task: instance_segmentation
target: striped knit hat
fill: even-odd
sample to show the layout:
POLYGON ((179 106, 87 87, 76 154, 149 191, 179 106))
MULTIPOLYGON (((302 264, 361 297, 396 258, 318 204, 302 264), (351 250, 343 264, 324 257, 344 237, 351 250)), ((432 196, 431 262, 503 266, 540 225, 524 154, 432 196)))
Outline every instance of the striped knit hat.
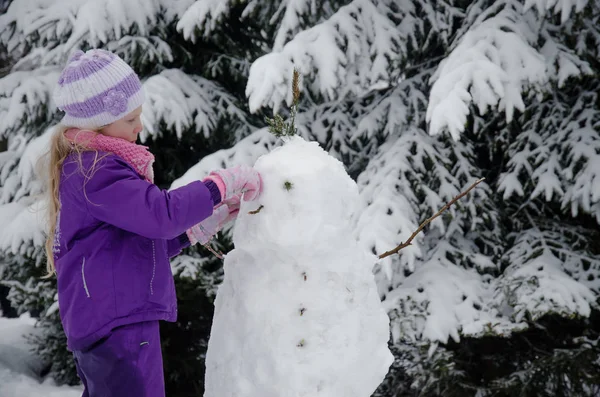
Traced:
POLYGON ((138 77, 131 67, 115 54, 102 49, 93 49, 85 52, 78 50, 70 58, 59 78, 54 94, 54 100, 58 108, 66 113, 61 122, 64 126, 91 129, 95 129, 109 124, 120 119, 143 104, 145 99, 142 85, 138 77))

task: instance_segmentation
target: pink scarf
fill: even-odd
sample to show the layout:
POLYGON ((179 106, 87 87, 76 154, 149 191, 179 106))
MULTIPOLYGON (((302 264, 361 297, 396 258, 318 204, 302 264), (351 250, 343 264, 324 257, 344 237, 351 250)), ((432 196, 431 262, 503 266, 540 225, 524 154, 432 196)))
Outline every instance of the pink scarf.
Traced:
POLYGON ((128 163, 141 175, 148 181, 153 183, 154 179, 153 167, 154 159, 154 155, 148 151, 148 147, 129 142, 123 139, 106 136, 93 131, 83 130, 76 128, 72 128, 64 132, 66 138, 72 143, 91 149, 113 153, 124 159, 128 163))

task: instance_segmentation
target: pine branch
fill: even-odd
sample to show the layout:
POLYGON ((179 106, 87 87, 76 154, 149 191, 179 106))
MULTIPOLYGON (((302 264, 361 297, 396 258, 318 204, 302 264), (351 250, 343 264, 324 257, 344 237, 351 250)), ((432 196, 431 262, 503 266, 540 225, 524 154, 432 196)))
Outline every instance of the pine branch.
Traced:
POLYGON ((412 245, 412 241, 417 235, 420 232, 431 222, 439 216, 446 210, 460 199, 466 195, 474 188, 480 183, 485 180, 485 178, 481 178, 470 186, 467 190, 461 193, 455 197, 443 207, 434 215, 423 222, 419 226, 411 235, 406 242, 402 243, 395 248, 382 254, 378 256, 380 260, 392 255, 399 253, 399 251, 408 246, 412 245))
POLYGON ((298 70, 294 68, 292 79, 292 85, 293 101, 290 110, 290 122, 285 122, 283 118, 278 114, 274 115, 274 118, 265 118, 270 132, 277 137, 290 136, 296 135, 297 129, 295 126, 295 120, 298 108, 299 98, 300 98, 299 81, 300 74, 298 70))

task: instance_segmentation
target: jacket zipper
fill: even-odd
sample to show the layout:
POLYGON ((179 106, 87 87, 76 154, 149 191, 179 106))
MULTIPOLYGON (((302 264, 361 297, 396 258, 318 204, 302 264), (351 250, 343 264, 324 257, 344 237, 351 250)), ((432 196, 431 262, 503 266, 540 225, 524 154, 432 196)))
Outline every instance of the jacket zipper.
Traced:
POLYGON ((152 296, 153 294, 153 283, 155 275, 156 262, 155 243, 156 242, 152 241, 152 254, 153 264, 152 275, 150 283, 150 290, 152 296))
POLYGON ((83 283, 83 286, 87 297, 90 298, 90 294, 88 289, 85 277, 85 268, 84 270, 85 264, 85 257, 83 257, 81 271, 83 283))

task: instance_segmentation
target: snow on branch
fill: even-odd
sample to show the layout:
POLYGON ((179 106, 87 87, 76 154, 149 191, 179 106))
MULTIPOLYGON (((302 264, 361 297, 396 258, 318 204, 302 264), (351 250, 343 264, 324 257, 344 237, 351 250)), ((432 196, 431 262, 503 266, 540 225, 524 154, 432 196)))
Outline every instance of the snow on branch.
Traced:
POLYGON ((172 62, 174 58, 170 45, 165 41, 156 35, 140 36, 125 35, 118 40, 108 42, 105 48, 109 51, 116 53, 127 63, 135 67, 136 64, 148 65, 147 64, 172 62))
POLYGON ((33 247, 42 247, 45 242, 45 203, 43 200, 27 197, 21 200, 0 205, 0 224, 2 224, 0 231, 0 252, 14 254, 26 255, 33 247))
POLYGON ((525 0, 524 10, 528 10, 535 6, 540 14, 544 14, 548 11, 558 14, 559 12, 561 15, 561 23, 565 23, 570 16, 573 8, 575 8, 575 12, 578 13, 582 11, 588 2, 588 0, 525 0))
POLYGON ((210 266, 211 259, 206 257, 195 257, 181 254, 171 260, 171 269, 173 274, 196 281, 197 287, 205 291, 207 297, 213 300, 216 296, 218 288, 222 283, 224 274, 222 268, 216 271, 207 271, 206 265, 210 266))
POLYGON ((19 177, 13 170, 18 166, 20 156, 21 156, 27 144, 27 138, 18 135, 11 139, 11 144, 7 150, 0 153, 0 204, 4 204, 10 202, 17 194, 17 192, 20 188, 19 177))
MULTIPOLYGON (((512 310, 511 315, 517 323, 526 318, 535 320, 547 314, 557 314, 567 317, 575 315, 586 317, 590 315, 592 307, 596 305, 596 295, 582 282, 577 281, 566 272, 572 273, 575 269, 564 268, 566 264, 574 265, 574 260, 579 263, 580 270, 584 265, 584 261, 593 264, 593 272, 597 278, 600 268, 600 262, 598 258, 593 258, 573 252, 568 244, 556 240, 560 233, 548 232, 535 228, 531 228, 518 233, 513 247, 505 254, 506 259, 510 264, 501 277, 496 281, 494 301, 497 307, 509 306, 512 310), (572 258, 565 263, 563 254, 572 258)), ((581 270, 578 275, 582 277, 581 270)))
POLYGON ((596 108, 590 108, 590 100, 598 100, 599 93, 596 89, 579 96, 575 105, 564 122, 564 131, 569 138, 564 141, 568 166, 564 170, 564 175, 567 181, 567 187, 562 200, 563 209, 570 207, 572 216, 576 217, 580 209, 590 214, 600 223, 600 111, 596 108))
POLYGON ((47 45, 45 43, 57 43, 44 56, 42 64, 59 64, 75 49, 85 46, 98 47, 113 40, 118 41, 134 29, 139 37, 147 37, 158 22, 157 18, 162 8, 168 8, 169 2, 164 5, 158 0, 131 0, 123 1, 101 0, 80 0, 60 1, 31 0, 12 2, 5 14, 0 16, 0 26, 4 28, 1 33, 0 38, 6 43, 9 51, 31 44, 47 45))
POLYGON ((543 102, 534 101, 528 109, 528 117, 521 132, 509 147, 507 169, 501 176, 498 190, 504 192, 503 199, 507 199, 514 195, 529 196, 531 200, 540 197, 549 202, 553 201, 561 204, 564 209, 570 209, 572 217, 577 216, 580 211, 592 215, 600 223, 600 187, 597 182, 600 178, 600 138, 597 133, 600 129, 600 112, 588 106, 598 100, 597 83, 589 87, 578 89, 572 94, 557 93, 554 97, 543 102))
MULTIPOLYGON (((569 78, 584 75, 593 75, 593 71, 587 61, 578 56, 576 52, 565 45, 548 30, 544 30, 540 33, 544 40, 544 44, 540 50, 540 52, 546 60, 546 71, 548 78, 557 81, 559 88, 564 87, 565 83, 569 78)), ((545 26, 548 27, 551 21, 547 21, 545 26)))
POLYGON ((187 74, 178 69, 169 69, 147 79, 144 83, 147 98, 143 111, 143 118, 145 129, 141 138, 145 139, 150 135, 157 135, 159 131, 160 121, 164 121, 168 128, 174 129, 177 137, 181 138, 184 130, 194 127, 198 133, 202 132, 207 137, 211 134, 221 118, 228 116, 239 121, 243 127, 237 132, 241 135, 247 135, 253 128, 247 120, 244 111, 237 106, 235 98, 224 89, 214 82, 201 77, 187 74))
POLYGON ((220 150, 202 158, 201 161, 192 167, 180 178, 174 181, 170 188, 173 189, 182 186, 195 180, 203 179, 212 171, 218 169, 225 168, 240 164, 253 165, 260 156, 269 152, 276 144, 278 139, 268 131, 267 127, 254 131, 254 132, 240 141, 232 148, 220 150))
POLYGON ((546 241, 546 246, 561 262, 562 269, 573 279, 593 291, 596 295, 600 295, 600 255, 591 253, 590 250, 590 242, 597 241, 599 237, 598 232, 588 230, 582 227, 573 226, 560 223, 551 223, 543 228, 540 233, 541 237, 546 241))
POLYGON ((31 196, 40 194, 42 190, 42 184, 38 177, 38 172, 46 168, 40 162, 40 158, 47 150, 49 146, 49 140, 52 129, 51 128, 39 137, 31 139, 20 134, 11 136, 10 143, 7 151, 0 153, 0 204, 4 204, 13 201, 17 201, 27 196, 31 196))
POLYGON ((515 109, 524 110, 524 104, 521 93, 527 84, 543 82, 546 78, 544 58, 533 48, 536 38, 527 22, 526 18, 516 8, 507 6, 495 15, 471 27, 459 40, 452 52, 443 60, 434 76, 427 113, 427 120, 430 124, 430 134, 437 134, 446 128, 455 140, 459 140, 459 135, 464 129, 471 102, 484 114, 488 109, 497 107, 506 114, 507 122, 512 120, 515 109))
POLYGON ((459 343, 461 335, 480 336, 486 334, 507 335, 516 330, 524 328, 523 324, 512 324, 505 318, 499 317, 496 309, 488 305, 491 294, 483 280, 476 270, 463 268, 449 261, 446 254, 453 247, 449 247, 447 242, 439 241, 428 253, 428 257, 416 267, 415 272, 405 278, 398 288, 387 294, 383 304, 390 315, 392 336, 394 342, 423 340, 434 342, 446 343, 451 339, 459 343))
POLYGON ((21 135, 11 136, 11 143, 7 151, 0 153, 0 226, 0 252, 18 255, 28 254, 33 248, 43 246, 45 239, 44 233, 46 222, 45 202, 42 196, 42 185, 37 172, 45 168, 38 160, 46 151, 53 128, 49 128, 39 137, 29 139, 21 135))
MULTIPOLYGON (((384 94, 381 99, 369 106, 367 115, 360 120, 353 137, 385 136, 387 141, 372 155, 366 168, 358 177, 362 207, 357 213, 357 237, 366 249, 374 253, 381 253, 408 239, 419 226, 419 217, 431 217, 445 204, 460 194, 462 187, 470 185, 478 179, 478 170, 471 165, 473 153, 464 141, 449 146, 444 137, 432 137, 408 121, 420 120, 423 114, 421 104, 426 103, 426 96, 422 91, 420 75, 406 80, 384 94)), ((452 225, 448 225, 439 217, 432 218, 432 228, 439 229, 442 234, 457 231, 462 234, 476 232, 482 238, 490 241, 494 239, 486 229, 484 223, 495 224, 496 213, 489 206, 489 190, 486 186, 468 197, 461 206, 464 211, 455 211, 450 207, 450 215, 453 219, 452 225)), ((412 270, 417 260, 422 257, 422 237, 417 234, 398 259, 402 268, 412 270)), ((393 264, 392 257, 388 255, 379 263, 389 281, 398 270, 393 264)))
POLYGON ((286 41, 296 33, 301 27, 302 23, 301 19, 304 14, 313 15, 317 14, 317 7, 316 0, 283 0, 280 4, 278 10, 272 17, 270 21, 271 25, 275 23, 282 13, 281 21, 274 40, 273 51, 281 51, 286 41))
POLYGON ((46 129, 40 136, 33 139, 28 142, 20 158, 16 175, 19 180, 20 188, 14 196, 14 200, 18 200, 25 196, 33 196, 41 194, 43 189, 42 183, 39 179, 39 173, 49 168, 43 162, 48 161, 48 157, 44 156, 48 153, 51 137, 54 131, 53 127, 46 129))
POLYGON ((379 259, 383 259, 389 256, 394 255, 399 253, 399 251, 411 245, 415 237, 430 223, 438 217, 460 199, 466 195, 474 188, 480 183, 486 179, 482 178, 475 182, 466 190, 462 192, 450 201, 435 214, 431 217, 422 222, 416 230, 411 234, 407 240, 399 245, 395 248, 391 250, 385 252, 379 255, 379 259))
POLYGON ((526 191, 532 198, 543 196, 548 202, 556 195, 561 198, 564 194, 563 181, 561 177, 563 165, 559 160, 561 156, 557 143, 557 137, 554 133, 561 121, 554 113, 562 114, 563 104, 552 103, 538 104, 538 108, 532 106, 532 115, 515 141, 510 144, 507 167, 508 171, 501 174, 498 190, 504 192, 503 199, 506 200, 514 194, 524 196, 526 191), (545 136, 551 131, 550 136, 545 136))
POLYGON ((234 0, 197 0, 191 6, 181 13, 177 26, 177 30, 182 33, 185 39, 195 42, 196 38, 196 31, 200 31, 203 37, 207 37, 215 30, 218 23, 229 14, 229 9, 237 2, 234 0))
POLYGON ((429 69, 417 75, 402 81, 382 95, 379 99, 367 104, 362 109, 360 102, 355 105, 357 111, 362 113, 357 126, 350 138, 352 140, 362 137, 371 138, 379 134, 385 137, 396 134, 412 118, 414 125, 418 125, 424 120, 422 111, 428 104, 426 80, 430 77, 429 69))
MULTIPOLYGON (((359 186, 360 196, 363 208, 357 211, 356 229, 358 240, 366 249, 374 253, 383 251, 397 244, 397 241, 405 241, 410 235, 411 231, 418 227, 418 199, 415 193, 414 181, 405 176, 412 174, 412 166, 410 160, 410 148, 420 140, 418 131, 407 130, 400 138, 383 145, 378 152, 370 161, 366 169, 358 178, 357 182, 359 186)), ((416 261, 422 254, 420 242, 417 238, 417 243, 405 251, 403 256, 399 258, 402 265, 412 269, 416 261)), ((381 265, 388 280, 392 278, 394 272, 391 259, 382 260, 381 265)))
MULTIPOLYGON (((51 93, 60 73, 59 69, 55 67, 43 67, 32 71, 15 71, 0 79, 0 136, 5 136, 9 133, 19 129, 24 125, 35 125, 38 118, 46 119, 48 115, 49 109, 54 107, 51 93)), ((34 134, 36 129, 32 129, 29 133, 34 134)))
MULTIPOLYGON (((401 136, 392 136, 380 147, 358 179, 362 208, 357 211, 356 226, 357 238, 366 249, 374 253, 387 251, 402 241, 406 241, 419 225, 419 215, 429 212, 434 213, 448 200, 460 193, 460 183, 446 168, 450 166, 447 153, 442 144, 422 130, 410 125, 403 125, 401 136), (435 189, 430 188, 430 184, 434 185, 435 189)), ((416 236, 410 245, 398 259, 401 266, 412 271, 417 260, 423 256, 421 237, 416 236)), ((396 270, 392 264, 392 257, 386 256, 379 263, 389 281, 396 270)), ((432 225, 443 233, 446 229, 443 221, 439 218, 434 220, 432 225)))
POLYGON ((310 90, 330 100, 340 95, 340 91, 357 93, 362 92, 378 82, 391 80, 390 68, 392 60, 398 57, 400 37, 398 29, 386 14, 369 0, 355 0, 349 5, 342 7, 327 20, 299 33, 278 52, 273 52, 257 59, 251 66, 246 92, 249 101, 250 111, 256 112, 263 107, 270 107, 276 112, 284 102, 289 105, 292 101, 292 94, 288 89, 294 66, 304 77, 310 90))

